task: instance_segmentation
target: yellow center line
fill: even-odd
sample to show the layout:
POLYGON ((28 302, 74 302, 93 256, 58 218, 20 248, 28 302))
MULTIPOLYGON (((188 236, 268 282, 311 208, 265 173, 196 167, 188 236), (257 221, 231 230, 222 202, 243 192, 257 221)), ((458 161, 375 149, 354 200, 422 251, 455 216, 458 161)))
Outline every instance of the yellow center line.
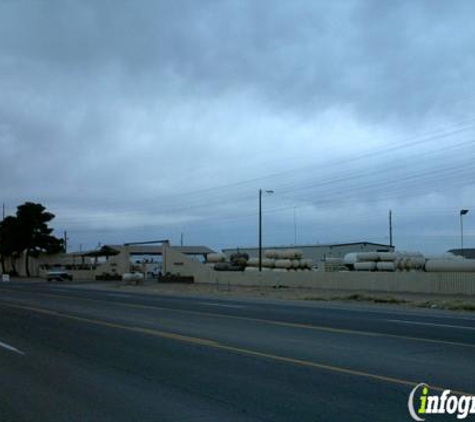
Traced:
MULTIPOLYGON (((371 332, 367 331, 337 328, 307 324, 296 323, 241 316, 221 314, 204 311, 200 311, 177 309, 148 305, 131 304, 117 301, 112 301, 108 304, 113 304, 128 308, 137 309, 158 310, 186 314, 215 317, 233 320, 237 320, 255 322, 272 325, 292 328, 296 328, 333 333, 372 337, 383 337, 435 344, 440 344, 460 347, 475 348, 475 344, 425 338, 385 333, 371 332)), ((57 299, 61 299, 78 300, 90 302, 98 302, 101 300, 79 297, 35 292, 35 294, 57 299)), ((10 290, 0 290, 0 291, 11 292, 10 290)))
MULTIPOLYGON (((91 324, 143 334, 188 343, 199 345, 244 355, 252 356, 301 366, 354 376, 367 378, 375 380, 404 386, 413 387, 419 384, 419 382, 411 381, 347 368, 324 364, 290 357, 271 354, 243 348, 226 345, 212 340, 178 334, 154 329, 131 326, 67 314, 36 307, 1 302, 2 305, 17 309, 27 310, 60 318, 83 322, 91 324)), ((453 394, 462 395, 474 395, 469 393, 456 390, 451 390, 453 394)), ((448 389, 431 385, 431 389, 442 392, 448 389)))

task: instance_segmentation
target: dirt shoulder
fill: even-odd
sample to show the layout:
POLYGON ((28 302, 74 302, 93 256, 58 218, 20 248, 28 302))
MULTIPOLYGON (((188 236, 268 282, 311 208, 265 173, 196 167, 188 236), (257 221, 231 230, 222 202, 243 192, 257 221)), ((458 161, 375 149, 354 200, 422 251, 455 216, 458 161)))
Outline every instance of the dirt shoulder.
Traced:
POLYGON ((221 298, 264 299, 313 301, 331 301, 411 307, 440 309, 460 311, 475 312, 475 296, 449 295, 426 295, 407 293, 395 293, 379 292, 330 290, 307 288, 297 288, 293 287, 283 288, 276 288, 264 286, 257 287, 245 286, 235 286, 203 284, 160 283, 148 281, 141 285, 132 285, 121 282, 114 282, 68 283, 69 287, 104 290, 119 290, 125 292, 132 292, 144 294, 198 296, 213 296, 221 298))

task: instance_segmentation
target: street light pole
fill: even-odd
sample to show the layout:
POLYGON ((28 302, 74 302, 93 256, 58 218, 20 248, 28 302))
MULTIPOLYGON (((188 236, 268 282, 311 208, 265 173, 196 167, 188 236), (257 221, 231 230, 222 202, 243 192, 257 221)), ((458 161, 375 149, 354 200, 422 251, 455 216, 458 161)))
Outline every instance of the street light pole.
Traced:
MULTIPOLYGON (((259 189, 259 200, 258 205, 259 211, 258 238, 259 260, 259 272, 263 271, 262 270, 262 196, 263 192, 262 189, 259 189)), ((271 194, 275 192, 272 190, 267 190, 266 189, 265 193, 271 194)))
POLYGON ((259 259, 259 272, 263 271, 262 270, 262 189, 259 189, 259 231, 258 235, 259 259))
POLYGON ((470 211, 467 209, 464 209, 460 210, 460 219, 461 237, 461 255, 464 256, 464 251, 463 226, 463 216, 467 214, 470 211))

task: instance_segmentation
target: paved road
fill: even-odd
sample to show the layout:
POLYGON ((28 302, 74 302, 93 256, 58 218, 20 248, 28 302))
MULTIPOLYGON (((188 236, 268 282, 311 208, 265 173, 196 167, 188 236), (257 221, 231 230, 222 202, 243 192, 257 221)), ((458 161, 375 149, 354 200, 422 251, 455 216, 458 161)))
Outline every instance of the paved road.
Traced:
MULTIPOLYGON (((407 410, 408 395, 413 385, 424 382, 434 387, 475 394, 475 315, 437 311, 322 303, 307 303, 219 299, 208 297, 151 296, 115 291, 81 290, 58 284, 28 283, 0 284, 0 421, 261 421, 410 421, 407 410)), ((435 420, 456 420, 438 416, 435 420)))

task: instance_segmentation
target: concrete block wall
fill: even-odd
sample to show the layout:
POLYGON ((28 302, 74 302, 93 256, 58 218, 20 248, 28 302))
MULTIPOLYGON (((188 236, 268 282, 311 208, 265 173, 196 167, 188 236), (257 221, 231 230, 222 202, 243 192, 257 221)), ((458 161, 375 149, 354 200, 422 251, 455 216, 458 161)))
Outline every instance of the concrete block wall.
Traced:
POLYGON ((274 272, 270 271, 256 272, 224 272, 216 271, 200 263, 193 261, 175 250, 168 248, 165 260, 168 272, 189 276, 193 276, 196 283, 220 284, 225 285, 262 286, 270 286, 283 285, 291 287, 305 287, 340 290, 361 291, 373 291, 393 293, 401 292, 407 292, 425 294, 450 294, 475 295, 475 273, 455 273, 396 272, 392 273, 378 272, 320 272, 316 271, 302 272, 274 272))

